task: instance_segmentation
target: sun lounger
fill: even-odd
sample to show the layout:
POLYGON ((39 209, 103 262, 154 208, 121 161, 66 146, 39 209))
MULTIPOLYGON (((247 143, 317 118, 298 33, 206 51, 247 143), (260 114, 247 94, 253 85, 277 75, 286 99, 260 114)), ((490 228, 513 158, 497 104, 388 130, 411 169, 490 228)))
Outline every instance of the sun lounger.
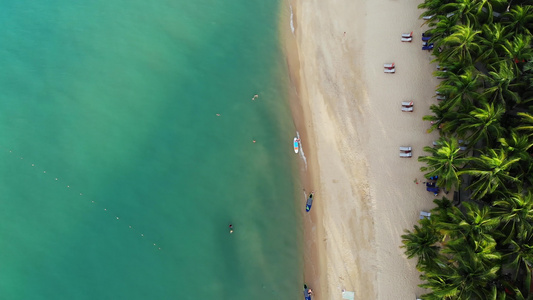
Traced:
POLYGON ((447 69, 448 68, 444 66, 440 66, 438 63, 436 67, 438 69, 436 70, 441 70, 446 71, 447 69))
POLYGON ((426 190, 430 192, 434 192, 432 193, 438 194, 440 190, 438 187, 427 187, 426 190))
POLYGON ((426 182, 426 187, 436 187, 436 183, 434 182, 426 182))
POLYGON ((414 102, 412 101, 402 101, 402 106, 409 107, 413 106, 414 104, 414 102))
POLYGON ((422 41, 429 41, 431 38, 432 37, 422 37, 422 41))
POLYGON ((395 73, 395 68, 391 69, 384 69, 384 73, 395 73))
POLYGON ((395 63, 385 63, 384 66, 384 68, 391 69, 395 68, 395 63))
POLYGON ((437 141, 433 141, 433 146, 439 146, 440 145, 437 141))
POLYGON ((440 95, 439 95, 435 98, 438 100, 446 100, 446 96, 440 95))
POLYGON ((442 93, 438 91, 435 92, 436 94, 437 95, 443 94, 442 93))
POLYGON ((467 147, 465 146, 459 146, 459 149, 462 151, 466 151, 467 149, 467 147))
POLYGON ((400 152, 400 157, 403 158, 408 158, 412 157, 412 152, 400 152))
POLYGON ((410 107, 402 107, 402 112, 413 112, 414 108, 412 106, 410 107))
POLYGON ((412 41, 412 37, 406 38, 402 37, 401 40, 401 42, 411 42, 412 41))
POLYGON ((428 50, 428 51, 433 49, 435 47, 433 46, 435 45, 431 44, 428 46, 424 46, 423 45, 422 50, 428 50))
POLYGON ((405 152, 410 152, 412 151, 412 147, 408 146, 401 146, 399 147, 400 151, 405 152))
POLYGON ((427 20, 429 20, 433 18, 435 16, 433 15, 429 15, 431 16, 426 16, 422 17, 422 19, 427 20))
POLYGON ((425 218, 430 219, 431 214, 430 212, 422 211, 420 213, 420 219, 424 219, 425 218))
POLYGON ((409 32, 411 33, 404 33, 402 34, 402 38, 409 38, 413 36, 413 32, 409 32))
POLYGON ((433 36, 429 33, 428 32, 428 31, 422 33, 422 37, 430 37, 433 36))
POLYGON ((428 179, 430 180, 437 180, 438 179, 438 175, 434 176, 433 176, 428 179))

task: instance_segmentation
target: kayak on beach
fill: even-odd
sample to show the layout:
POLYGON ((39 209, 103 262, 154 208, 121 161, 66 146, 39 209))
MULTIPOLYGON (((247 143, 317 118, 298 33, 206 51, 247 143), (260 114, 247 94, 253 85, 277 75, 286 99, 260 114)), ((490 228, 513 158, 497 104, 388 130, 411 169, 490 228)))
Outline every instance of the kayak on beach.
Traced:
POLYGON ((294 152, 297 153, 299 152, 299 142, 300 140, 296 137, 295 137, 293 142, 294 148, 294 152))
POLYGON ((309 212, 311 208, 313 200, 313 191, 309 196, 306 203, 306 212, 309 212))
POLYGON ((305 300, 311 300, 311 295, 310 291, 312 291, 312 290, 308 288, 306 284, 304 284, 304 294, 305 300))

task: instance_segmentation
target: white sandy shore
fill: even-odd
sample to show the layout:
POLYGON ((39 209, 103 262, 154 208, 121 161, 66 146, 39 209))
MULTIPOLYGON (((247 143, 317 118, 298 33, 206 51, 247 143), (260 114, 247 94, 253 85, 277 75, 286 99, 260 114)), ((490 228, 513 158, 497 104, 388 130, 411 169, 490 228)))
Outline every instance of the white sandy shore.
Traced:
POLYGON ((418 17, 422 11, 416 8, 421 0, 295 0, 294 5, 297 46, 299 57, 299 91, 307 134, 306 150, 317 193, 312 216, 306 216, 307 243, 317 251, 318 255, 306 254, 306 280, 314 285, 316 299, 341 299, 341 289, 355 291, 357 299, 411 299, 423 293, 415 266, 416 260, 407 260, 401 248, 401 235, 406 228, 411 229, 418 219, 419 212, 433 207, 433 195, 425 190, 423 184, 415 184, 413 180, 424 181, 417 157, 424 154, 422 148, 437 138, 437 133, 426 134, 429 124, 421 118, 429 112, 429 105, 438 101, 433 97, 438 80, 431 75, 435 69, 428 52, 421 50, 422 21, 418 17), (413 158, 399 158, 399 146, 413 146, 413 158), (415 101, 413 113, 401 112, 401 101, 415 101), (383 74, 383 63, 394 62, 397 66, 395 74, 383 74), (414 31, 413 43, 400 42, 401 33, 414 31))

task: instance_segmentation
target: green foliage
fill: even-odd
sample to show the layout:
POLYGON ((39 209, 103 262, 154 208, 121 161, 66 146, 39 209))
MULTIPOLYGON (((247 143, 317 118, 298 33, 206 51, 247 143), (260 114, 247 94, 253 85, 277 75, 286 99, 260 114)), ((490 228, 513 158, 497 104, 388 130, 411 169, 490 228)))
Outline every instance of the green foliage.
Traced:
POLYGON ((421 16, 434 16, 427 22, 434 47, 435 62, 446 69, 434 73, 445 78, 436 90, 448 99, 430 107, 432 114, 423 118, 433 122, 429 131, 439 130, 441 136, 436 147, 424 147, 427 154, 418 158, 427 165, 421 168, 426 177, 438 176, 437 186, 463 191, 470 197, 455 206, 447 198, 435 199, 430 220, 424 219, 412 231, 406 230, 402 241, 408 258, 417 258, 423 284, 430 291, 421 299, 533 299, 531 282, 533 267, 533 114, 533 50, 532 43, 533 21, 533 1, 477 0, 426 0, 418 7, 425 10, 421 16))

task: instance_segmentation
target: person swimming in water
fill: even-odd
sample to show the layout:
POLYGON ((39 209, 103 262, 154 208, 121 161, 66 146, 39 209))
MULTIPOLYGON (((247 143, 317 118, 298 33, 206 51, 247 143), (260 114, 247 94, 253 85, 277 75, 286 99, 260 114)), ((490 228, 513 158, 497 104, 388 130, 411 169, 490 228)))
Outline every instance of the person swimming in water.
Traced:
POLYGON ((229 227, 230 231, 229 229, 230 234, 233 233, 234 229, 233 231, 233 225, 231 224, 229 224, 229 227))

